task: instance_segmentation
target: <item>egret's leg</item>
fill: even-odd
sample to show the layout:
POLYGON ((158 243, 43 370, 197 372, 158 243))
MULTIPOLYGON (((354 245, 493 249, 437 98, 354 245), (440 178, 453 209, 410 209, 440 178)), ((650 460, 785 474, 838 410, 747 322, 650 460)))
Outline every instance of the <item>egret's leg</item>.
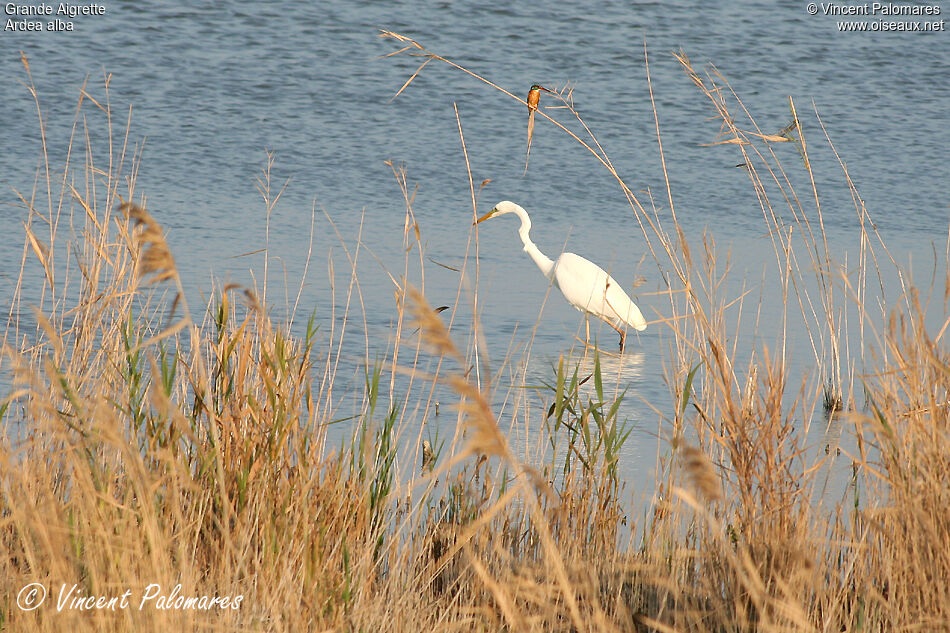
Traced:
POLYGON ((605 321, 612 327, 620 334, 620 350, 622 353, 624 346, 626 331, 620 327, 619 327, 610 321, 605 321))
POLYGON ((585 313, 585 346, 589 346, 589 315, 585 313))

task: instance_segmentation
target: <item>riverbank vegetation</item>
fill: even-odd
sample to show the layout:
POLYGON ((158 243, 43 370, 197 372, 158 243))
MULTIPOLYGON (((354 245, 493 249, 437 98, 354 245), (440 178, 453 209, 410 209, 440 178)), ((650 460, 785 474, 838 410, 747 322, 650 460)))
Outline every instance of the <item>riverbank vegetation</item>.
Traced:
MULTIPOLYGON (((628 187, 575 110, 568 90, 558 94, 569 116, 550 120, 601 161, 627 197, 646 249, 665 275, 660 321, 671 344, 663 360, 670 399, 650 403, 659 433, 657 482, 622 482, 617 459, 629 433, 622 387, 615 391, 598 354, 582 369, 567 360, 553 370, 541 406, 499 416, 497 389, 477 354, 483 333, 430 307, 419 279, 397 278, 392 343, 386 358, 366 357, 364 389, 344 443, 328 441, 328 428, 342 416, 333 404, 347 325, 361 319, 355 278, 343 279, 345 314, 275 314, 264 287, 215 287, 206 306, 191 305, 161 220, 136 187, 137 157, 125 117, 108 106, 108 86, 84 87, 64 164, 43 160, 36 186, 20 198, 26 219, 23 257, 4 335, 1 368, 13 385, 0 406, 0 629, 23 631, 233 630, 238 631, 950 631, 950 366, 944 334, 924 326, 928 303, 947 305, 950 277, 938 272, 920 289, 891 257, 841 159, 860 233, 854 270, 844 270, 827 245, 820 195, 808 156, 817 147, 837 152, 828 137, 805 138, 796 105, 790 101, 791 125, 779 132, 762 131, 716 69, 698 70, 682 55, 679 60, 742 157, 779 265, 771 283, 785 299, 784 321, 806 324, 815 374, 789 375, 784 345, 740 357, 735 338, 746 335, 754 300, 722 291, 730 268, 711 231, 697 240, 680 229, 674 190, 644 202, 628 187), (833 421, 855 439, 844 496, 822 496, 818 474, 834 455, 808 444, 808 426, 833 421), (511 416, 553 448, 531 459, 509 445, 511 416), (656 498, 643 516, 627 513, 630 485, 656 487, 656 498), (886 306, 867 299, 887 268, 900 281, 886 306), (773 148, 785 142, 799 147, 793 162, 781 161, 773 148), (847 349, 847 332, 860 331, 861 351, 847 349), (454 404, 434 398, 436 388, 453 392, 454 404)), ((422 63, 451 63, 401 35, 383 33, 422 63)), ((421 256, 408 186, 405 199, 407 257, 421 256)), ((265 219, 280 197, 266 165, 259 182, 265 219)))

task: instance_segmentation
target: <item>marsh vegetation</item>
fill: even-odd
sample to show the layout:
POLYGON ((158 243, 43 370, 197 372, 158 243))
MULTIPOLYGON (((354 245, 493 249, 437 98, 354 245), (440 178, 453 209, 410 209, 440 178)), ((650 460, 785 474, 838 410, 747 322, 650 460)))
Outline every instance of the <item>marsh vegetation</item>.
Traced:
MULTIPOLYGON (((650 403, 658 433, 658 493, 645 514, 630 514, 625 495, 645 482, 623 482, 616 464, 630 428, 622 406, 632 395, 615 382, 596 351, 586 366, 563 358, 540 389, 544 406, 497 412, 503 386, 484 361, 478 318, 451 320, 428 304, 423 280, 394 274, 393 342, 385 357, 367 357, 357 416, 342 416, 334 404, 334 382, 349 322, 362 319, 356 276, 338 272, 345 314, 315 314, 291 300, 277 311, 266 288, 220 284, 204 306, 189 302, 159 215, 136 187, 134 127, 107 104, 108 85, 83 88, 65 164, 44 162, 36 185, 21 198, 28 215, 17 295, 9 309, 0 364, 13 384, 0 409, 0 628, 23 631, 229 630, 268 631, 933 631, 950 629, 950 424, 947 403, 950 375, 944 329, 926 328, 927 309, 946 307, 950 278, 943 270, 920 288, 898 267, 854 185, 849 188, 859 229, 857 261, 846 271, 826 243, 821 198, 808 156, 817 147, 847 155, 827 137, 805 138, 796 104, 789 102, 791 124, 782 132, 764 131, 714 68, 698 70, 681 54, 682 67, 743 159, 778 264, 769 283, 785 300, 779 323, 758 323, 754 292, 730 295, 723 280, 733 274, 713 228, 696 240, 680 229, 675 192, 662 182, 657 197, 631 191, 582 119, 568 90, 557 93, 564 117, 536 112, 600 161, 623 192, 647 253, 665 275, 648 320, 668 333, 668 355, 653 360, 669 385, 669 399, 650 403), (95 609, 17 608, 18 591, 35 581, 55 592, 64 582, 85 596, 141 595, 152 582, 190 596, 243 596, 239 609, 95 609), (833 420, 854 438, 851 476, 838 499, 820 494, 819 472, 832 456, 808 444, 808 428, 833 420), (791 323, 804 326, 813 359, 808 375, 790 374, 783 335, 791 323), (751 323, 777 333, 778 346, 739 346, 751 323), (513 450, 507 432, 515 425, 539 440, 535 451, 513 450), (867 299, 896 273, 899 283, 886 304, 867 299), (333 422, 352 428, 341 445, 327 439, 333 422), (790 162, 773 151, 779 143, 798 146, 790 162), (455 402, 437 401, 436 390, 451 390, 455 402), (22 289, 26 278, 40 280, 41 288, 22 289), (430 422, 440 406, 441 428, 430 422)), ((395 33, 383 33, 421 64, 444 64, 473 73, 395 33)), ((407 184, 404 249, 425 264, 407 184)), ((280 196, 267 164, 259 181, 264 222, 280 196)), ((477 304, 477 286, 460 281, 456 307, 477 304)), ((479 188, 470 177, 473 220, 479 188)))

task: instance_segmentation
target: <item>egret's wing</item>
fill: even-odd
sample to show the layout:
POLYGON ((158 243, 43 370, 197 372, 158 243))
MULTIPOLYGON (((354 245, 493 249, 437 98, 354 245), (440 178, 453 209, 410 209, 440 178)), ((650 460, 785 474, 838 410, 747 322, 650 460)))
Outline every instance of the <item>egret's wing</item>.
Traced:
POLYGON ((563 253, 557 261, 554 273, 555 281, 565 298, 578 309, 592 314, 615 324, 626 323, 638 330, 644 330, 647 324, 638 308, 630 299, 619 284, 600 267, 586 259, 573 253, 563 253))
POLYGON ((602 317, 614 317, 615 315, 603 312, 604 302, 604 292, 607 285, 608 275, 596 265, 588 260, 573 253, 562 253, 557 260, 554 273, 554 279, 565 298, 577 309, 602 317))
POLYGON ((605 301, 609 309, 621 320, 625 322, 639 331, 643 330, 647 327, 647 323, 638 307, 629 297, 616 280, 608 276, 607 285, 605 292, 605 301))

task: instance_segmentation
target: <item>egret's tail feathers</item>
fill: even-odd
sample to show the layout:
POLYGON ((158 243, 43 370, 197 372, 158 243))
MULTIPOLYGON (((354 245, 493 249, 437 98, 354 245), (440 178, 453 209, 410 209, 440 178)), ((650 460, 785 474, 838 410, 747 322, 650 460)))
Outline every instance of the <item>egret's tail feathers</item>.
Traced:
POLYGON ((647 324, 642 314, 637 306, 631 302, 628 312, 625 319, 627 323, 638 331, 642 331, 647 328, 647 324))

